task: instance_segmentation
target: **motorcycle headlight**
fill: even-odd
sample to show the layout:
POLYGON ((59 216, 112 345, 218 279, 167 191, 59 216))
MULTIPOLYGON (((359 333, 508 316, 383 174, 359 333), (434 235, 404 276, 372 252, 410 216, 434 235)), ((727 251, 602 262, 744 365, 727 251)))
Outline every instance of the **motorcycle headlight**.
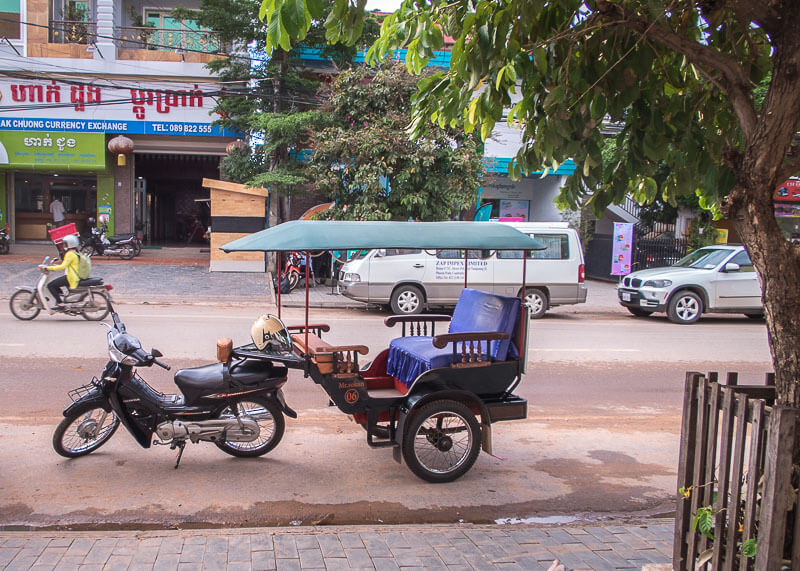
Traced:
POLYGON ((109 331, 108 338, 108 350, 111 360, 124 365, 137 365, 137 359, 128 354, 142 347, 140 343, 134 336, 126 334, 115 334, 109 331))
POLYGON ((356 282, 360 282, 361 281, 360 276, 359 274, 355 273, 346 273, 344 276, 344 281, 356 282))
POLYGON ((672 283, 671 280, 661 279, 663 280, 646 280, 642 287, 661 288, 665 288, 671 286, 672 283))

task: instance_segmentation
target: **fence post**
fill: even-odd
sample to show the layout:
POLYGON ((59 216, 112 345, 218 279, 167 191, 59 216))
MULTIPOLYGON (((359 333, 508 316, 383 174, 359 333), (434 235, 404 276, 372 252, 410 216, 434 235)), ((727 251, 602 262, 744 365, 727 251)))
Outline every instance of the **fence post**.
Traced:
MULTIPOLYGON (((696 402, 698 387, 702 385, 703 375, 697 372, 686 372, 681 431, 681 440, 678 473, 678 487, 687 489, 691 486, 694 469, 696 428, 697 424, 697 411, 696 402)), ((677 505, 673 546, 673 565, 675 569, 687 569, 688 546, 687 541, 687 532, 690 528, 691 512, 691 504, 689 499, 679 495, 677 505)))
POLYGON ((765 470, 765 480, 761 510, 755 569, 766 571, 781 569, 787 526, 787 513, 792 485, 791 481, 794 450, 798 434, 798 420, 800 420, 800 409, 782 406, 775 406, 769 420, 765 470))

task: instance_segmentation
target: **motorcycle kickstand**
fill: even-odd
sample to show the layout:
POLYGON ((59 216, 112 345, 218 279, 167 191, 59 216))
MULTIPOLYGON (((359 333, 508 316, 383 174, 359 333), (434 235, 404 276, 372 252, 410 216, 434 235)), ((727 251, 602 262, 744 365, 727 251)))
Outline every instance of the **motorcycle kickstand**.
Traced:
POLYGON ((178 448, 179 450, 177 454, 176 462, 174 468, 174 469, 178 469, 185 447, 186 441, 182 440, 175 443, 171 446, 171 450, 172 449, 178 448))

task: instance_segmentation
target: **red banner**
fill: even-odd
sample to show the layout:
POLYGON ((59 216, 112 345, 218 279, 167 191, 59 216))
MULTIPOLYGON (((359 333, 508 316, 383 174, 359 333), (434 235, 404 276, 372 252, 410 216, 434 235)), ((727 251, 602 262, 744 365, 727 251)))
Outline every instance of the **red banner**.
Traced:
POLYGON ((786 181, 777 188, 774 197, 774 201, 781 202, 800 202, 800 179, 792 178, 786 181))

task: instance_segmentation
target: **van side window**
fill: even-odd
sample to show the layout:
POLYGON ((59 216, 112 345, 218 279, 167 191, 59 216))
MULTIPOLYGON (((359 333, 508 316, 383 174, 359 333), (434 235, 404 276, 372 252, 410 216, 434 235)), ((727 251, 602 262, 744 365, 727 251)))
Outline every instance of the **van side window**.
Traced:
MULTIPOLYGON (((464 250, 456 249, 445 249, 443 250, 438 250, 436 254, 438 259, 464 259, 464 250)), ((468 259, 486 259, 490 257, 493 252, 490 250, 469 250, 468 259)))
MULTIPOLYGON (((531 234, 529 235, 541 241, 547 246, 544 250, 532 251, 529 252, 529 258, 534 259, 557 259, 564 260, 569 259, 569 242, 567 234, 531 234)), ((496 256, 500 259, 521 259, 521 251, 498 251, 496 256)))
POLYGON ((419 254, 423 251, 420 249, 402 249, 394 248, 392 249, 386 248, 384 256, 388 257, 389 256, 397 256, 415 254, 419 254))

